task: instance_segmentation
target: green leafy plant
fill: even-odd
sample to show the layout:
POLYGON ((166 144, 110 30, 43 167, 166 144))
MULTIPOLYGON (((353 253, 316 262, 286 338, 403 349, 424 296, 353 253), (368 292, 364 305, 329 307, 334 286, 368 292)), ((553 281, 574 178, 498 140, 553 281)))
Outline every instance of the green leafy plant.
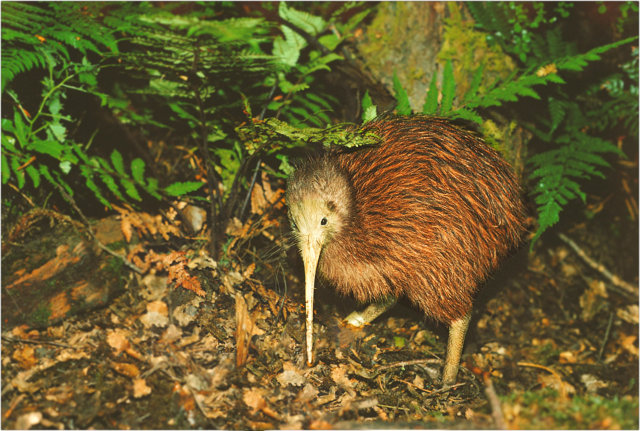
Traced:
MULTIPOLYGON (((529 158, 529 164, 532 171, 528 179, 535 183, 531 192, 536 202, 538 214, 538 228, 533 238, 532 245, 545 231, 559 221, 559 214, 569 201, 576 198, 587 199, 580 184, 595 176, 604 178, 602 170, 610 165, 603 157, 608 154, 624 155, 616 146, 605 140, 584 132, 587 125, 596 120, 583 114, 579 104, 545 95, 549 109, 549 117, 540 117, 535 124, 527 126, 538 138, 556 147, 529 158)), ((529 67, 520 73, 486 86, 484 92, 478 92, 483 76, 482 66, 475 71, 469 90, 461 97, 456 98, 456 87, 451 60, 447 61, 442 72, 442 79, 439 86, 436 74, 432 79, 423 106, 423 113, 461 118, 483 125, 485 119, 481 113, 487 109, 518 101, 526 97, 541 100, 540 89, 566 82, 561 73, 581 72, 589 63, 600 60, 603 53, 637 39, 629 38, 592 49, 582 54, 568 53, 568 48, 558 48, 560 38, 556 30, 547 34, 548 45, 545 51, 541 45, 536 48, 537 54, 543 54, 546 61, 535 67, 529 67)), ((396 112, 406 116, 411 113, 408 103, 408 97, 398 78, 394 76, 394 88, 397 101, 396 112)), ((637 114, 637 100, 627 99, 629 104, 635 104, 637 114)), ((636 70, 628 63, 626 71, 636 70)), ((368 101, 363 109, 371 109, 368 101)), ((637 86, 630 89, 637 93, 637 86)), ((636 116, 630 115, 628 121, 636 116)))
POLYGON ((192 193, 208 184, 211 224, 218 243, 228 220, 242 214, 241 194, 249 188, 249 167, 264 165, 263 156, 280 163, 269 170, 281 176, 289 168, 284 150, 297 145, 286 139, 277 144, 245 140, 247 126, 268 116, 278 117, 294 127, 327 126, 336 101, 315 83, 317 74, 343 58, 336 51, 369 11, 350 14, 353 4, 345 5, 327 19, 296 9, 285 3, 278 4, 276 21, 244 16, 220 19, 219 15, 234 16, 237 6, 231 3, 208 3, 188 4, 116 3, 111 5, 70 3, 3 4, 3 55, 2 182, 23 193, 45 189, 41 178, 68 197, 87 192, 107 208, 119 201, 140 205, 148 197, 169 203, 172 198, 206 199, 192 193), (136 152, 94 144, 103 139, 102 130, 94 130, 89 139, 77 135, 78 114, 67 101, 71 97, 93 99, 136 152), (175 166, 159 165, 152 151, 142 142, 163 135, 172 137, 167 149, 177 155, 175 166), (27 97, 24 79, 28 73, 42 88, 39 98, 27 97), (257 107, 263 109, 254 117, 251 109, 257 107))
POLYGON ((114 149, 109 160, 97 155, 90 155, 91 139, 84 146, 72 139, 69 128, 75 120, 65 110, 65 102, 71 92, 98 95, 105 103, 113 101, 97 90, 97 74, 106 67, 104 59, 119 52, 113 29, 96 24, 90 13, 78 5, 57 3, 32 5, 20 3, 3 5, 3 19, 2 36, 5 46, 2 65, 3 91, 13 103, 13 116, 2 118, 2 183, 6 184, 13 179, 20 190, 30 178, 33 188, 39 188, 42 177, 56 188, 60 188, 73 197, 75 191, 68 181, 75 174, 83 178, 85 185, 104 206, 109 207, 113 198, 124 201, 142 201, 139 189, 158 199, 164 196, 177 196, 200 188, 203 183, 177 182, 160 189, 157 178, 145 177, 145 164, 140 158, 132 159, 129 172, 125 169, 122 155, 114 149), (10 86, 15 78, 34 68, 45 69, 40 83, 42 90, 41 97, 35 111, 29 112, 21 95, 10 86), (96 54, 97 62, 89 59, 89 54, 96 54), (113 197, 106 197, 104 190, 110 191, 113 197))

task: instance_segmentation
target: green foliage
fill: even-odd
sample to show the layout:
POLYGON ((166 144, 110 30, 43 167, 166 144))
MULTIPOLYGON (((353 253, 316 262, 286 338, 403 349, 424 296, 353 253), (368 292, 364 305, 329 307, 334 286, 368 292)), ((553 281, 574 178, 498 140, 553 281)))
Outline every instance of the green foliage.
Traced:
POLYGON ((64 66, 69 63, 73 51, 85 56, 91 53, 99 55, 107 51, 117 53, 118 47, 113 30, 103 26, 97 25, 90 6, 77 3, 73 5, 55 2, 25 3, 7 2, 2 4, 2 93, 4 93, 6 85, 20 74, 35 68, 46 69, 48 65, 64 66), (87 10, 83 11, 85 5, 87 10))
POLYGON ((396 112, 400 115, 408 115, 412 112, 410 104, 408 95, 406 91, 402 86, 395 72, 394 71, 393 78, 393 87, 395 92, 395 96, 397 103, 395 108, 396 112))
POLYGON ((363 123, 369 122, 374 119, 377 115, 377 109, 372 100, 367 90, 361 102, 362 106, 362 119, 363 123))
MULTIPOLYGON (((157 166, 147 166, 152 157, 142 158, 122 151, 91 144, 100 131, 95 130, 89 140, 77 140, 74 124, 79 120, 67 104, 70 95, 93 98, 130 130, 138 130, 142 139, 161 129, 175 136, 186 136, 187 151, 206 151, 202 159, 209 162, 224 194, 215 201, 224 207, 227 197, 240 190, 244 169, 251 157, 276 153, 276 146, 246 141, 235 125, 251 117, 251 106, 264 106, 263 115, 279 117, 295 126, 312 125, 323 127, 330 122, 335 101, 315 85, 316 72, 329 70, 332 63, 342 58, 334 52, 368 12, 360 12, 342 20, 354 5, 346 5, 328 20, 281 3, 277 10, 281 21, 276 24, 263 18, 245 17, 219 18, 221 9, 233 13, 235 4, 193 3, 179 13, 173 11, 179 4, 128 3, 98 4, 54 3, 2 3, 2 80, 3 104, 2 133, 2 182, 25 192, 49 184, 72 196, 87 191, 107 208, 114 202, 141 203, 148 197, 169 199, 198 191, 204 183, 183 178, 172 182, 160 173, 157 166), (18 78, 32 70, 41 94, 36 101, 18 78), (327 32, 332 25, 337 32, 327 32), (108 71, 109 81, 102 80, 108 71)), ((278 154, 281 163, 278 169, 287 169, 286 155, 278 154)), ((220 207, 217 211, 232 214, 220 207)))
MULTIPOLYGON (((574 5, 570 2, 560 2, 545 4, 541 2, 468 2, 467 6, 478 26, 488 32, 487 40, 491 43, 497 43, 507 52, 513 55, 526 65, 531 65, 531 53, 536 50, 536 30, 551 24, 557 25, 559 21, 568 18, 574 5)), ((553 46, 567 45, 567 40, 560 40, 553 46)), ((532 63, 541 57, 537 55, 532 63)), ((559 55, 552 55, 551 58, 555 58, 559 55)))
MULTIPOLYGON (((622 117, 622 122, 637 134, 638 91, 637 86, 637 48, 633 58, 623 66, 626 81, 618 73, 609 79, 605 87, 613 97, 611 101, 585 114, 580 104, 570 100, 562 92, 556 91, 557 97, 545 94, 548 107, 548 117, 540 117, 524 123, 542 141, 552 145, 552 149, 533 156, 528 162, 531 169, 529 180, 536 183, 531 192, 536 202, 538 214, 538 226, 532 244, 550 227, 557 223, 560 213, 569 201, 579 197, 584 203, 586 197, 580 184, 594 177, 605 178, 602 169, 610 166, 604 157, 608 154, 625 156, 614 144, 586 132, 589 126, 602 127, 622 117), (605 108, 610 108, 610 114, 603 112, 605 108)), ((530 39, 529 59, 540 56, 538 65, 530 67, 505 79, 499 79, 489 85, 481 85, 483 78, 483 66, 477 67, 467 92, 458 97, 451 59, 447 61, 442 72, 442 82, 438 86, 437 75, 433 77, 426 95, 422 113, 434 115, 443 115, 469 120, 481 125, 488 124, 481 114, 484 110, 528 98, 541 100, 540 89, 549 87, 553 84, 566 84, 565 79, 561 75, 583 71, 590 63, 600 60, 603 53, 638 39, 632 37, 594 48, 582 54, 575 54, 571 44, 564 44, 559 30, 547 31, 545 39, 536 38, 530 39)), ((409 115, 408 96, 398 80, 394 75, 394 89, 397 101, 396 112, 402 115, 409 115)), ((504 23, 494 22, 493 26, 499 26, 504 32, 504 23)), ((490 14, 492 19, 498 19, 500 14, 494 16, 490 14)))

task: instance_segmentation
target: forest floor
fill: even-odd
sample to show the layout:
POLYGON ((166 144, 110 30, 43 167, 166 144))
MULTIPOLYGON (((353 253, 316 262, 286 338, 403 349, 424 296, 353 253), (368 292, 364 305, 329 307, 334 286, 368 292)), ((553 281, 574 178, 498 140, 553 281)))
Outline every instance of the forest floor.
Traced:
POLYGON ((556 235, 560 231, 573 240, 585 255, 636 287, 638 280, 638 224, 623 214, 614 220, 603 212, 577 225, 562 225, 542 238, 530 252, 525 244, 479 293, 456 387, 443 392, 438 382, 446 341, 447 328, 427 320, 402 300, 389 312, 360 330, 344 326, 340 319, 360 306, 348 298, 341 298, 327 285, 316 290, 316 360, 311 368, 305 365, 303 279, 295 249, 281 251, 276 232, 286 228, 282 210, 254 240, 244 241, 245 225, 238 225, 227 248, 244 256, 215 262, 201 252, 206 241, 187 239, 165 241, 142 229, 131 218, 112 219, 100 238, 146 270, 138 275, 102 251, 83 251, 69 240, 64 247, 53 247, 45 238, 73 237, 73 230, 59 231, 69 221, 35 222, 22 228, 21 245, 3 243, 2 287, 2 427, 6 429, 51 428, 169 429, 178 428, 266 429, 441 428, 604 428, 638 428, 638 296, 613 284, 556 235), (61 297, 28 299, 35 286, 66 286, 67 300, 61 297), (74 295, 79 286, 98 290, 82 297, 92 305, 83 309, 74 295), (131 240, 132 223, 138 230, 138 239, 131 240), (260 260, 265 249, 272 260, 260 260), (37 302, 49 301, 49 310, 37 302))

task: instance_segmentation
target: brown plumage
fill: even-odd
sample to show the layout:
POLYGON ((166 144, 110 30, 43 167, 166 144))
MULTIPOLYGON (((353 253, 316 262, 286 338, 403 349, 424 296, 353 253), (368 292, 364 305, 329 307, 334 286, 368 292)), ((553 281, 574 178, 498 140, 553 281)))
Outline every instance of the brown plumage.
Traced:
MULTIPOLYGON (((460 128, 445 119, 423 116, 382 118, 364 125, 361 129, 381 137, 381 144, 352 151, 335 151, 301 165, 289 179, 286 197, 291 221, 305 262, 307 286, 312 296, 316 265, 321 276, 335 286, 339 292, 352 295, 360 301, 377 301, 405 296, 428 316, 458 328, 461 349, 475 291, 511 249, 518 244, 523 234, 525 213, 518 184, 510 167, 502 157, 475 134, 460 128)), ((451 380, 451 369, 445 379, 451 380)), ((308 345, 311 338, 308 326, 308 345)), ((307 294, 307 305, 312 307, 307 294)))

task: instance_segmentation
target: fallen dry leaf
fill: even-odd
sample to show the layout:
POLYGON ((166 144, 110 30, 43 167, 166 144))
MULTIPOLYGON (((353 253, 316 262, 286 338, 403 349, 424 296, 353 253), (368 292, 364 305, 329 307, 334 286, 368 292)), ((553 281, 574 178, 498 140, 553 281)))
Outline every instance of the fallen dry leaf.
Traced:
POLYGON ((285 387, 290 384, 294 386, 301 386, 305 384, 307 379, 302 375, 300 370, 295 367, 291 362, 288 361, 283 363, 283 367, 284 371, 277 376, 277 379, 281 386, 285 387))
POLYGON ((147 313, 146 313, 140 317, 140 320, 143 325, 148 328, 152 326, 163 327, 167 326, 169 322, 168 315, 168 308, 165 302, 160 300, 156 300, 151 302, 147 304, 147 313))
POLYGON ((148 395, 151 393, 151 389, 147 384, 145 380, 146 379, 139 378, 135 378, 133 381, 133 394, 134 398, 140 398, 144 396, 148 395))
POLYGON ((185 327, 192 323, 195 319, 198 313, 199 306, 204 300, 201 296, 196 296, 189 302, 175 308, 172 314, 173 319, 177 322, 180 326, 185 327))
POLYGON ((620 346, 629 353, 637 358, 639 353, 638 348, 636 345, 637 335, 633 334, 627 335, 621 334, 619 341, 620 346))
POLYGON ((29 369, 36 365, 38 361, 35 357, 35 351, 33 347, 29 346, 26 346, 22 348, 16 349, 12 355, 13 359, 17 361, 19 366, 24 369, 29 369))
POLYGON ((20 416, 16 421, 15 426, 16 429, 29 429, 34 426, 38 424, 42 421, 43 417, 42 412, 31 412, 20 416))
POLYGON ((637 325, 639 322, 639 306, 635 303, 624 308, 620 308, 616 309, 616 316, 618 317, 626 322, 637 325))
POLYGON ((120 374, 129 377, 138 377, 140 374, 140 370, 136 365, 127 363, 112 362, 111 365, 114 370, 120 374))
POLYGON ((299 392, 295 400, 296 403, 306 403, 311 401, 315 399, 319 392, 313 385, 307 383, 299 392))
POLYGON ((351 380, 347 376, 347 371, 348 365, 342 364, 338 366, 333 368, 331 373, 331 377, 336 384, 341 387, 346 391, 352 396, 354 396, 355 392, 353 389, 351 380))
POLYGON ((263 397, 265 390, 258 388, 252 388, 243 392, 243 400, 246 405, 252 409, 251 414, 254 414, 266 406, 266 402, 263 397))
POLYGON ((129 335, 128 331, 121 329, 116 329, 108 331, 107 340, 107 344, 115 350, 116 355, 118 355, 123 351, 127 350, 131 346, 127 337, 129 335))
POLYGON ((161 343, 168 344, 173 343, 177 340, 182 336, 182 330, 175 326, 176 325, 171 324, 164 332, 161 337, 159 341, 161 343))
POLYGON ((119 328, 117 329, 108 331, 107 342, 115 351, 116 357, 123 351, 134 358, 139 360, 143 359, 142 355, 132 348, 129 341, 127 337, 130 335, 128 331, 119 328))

